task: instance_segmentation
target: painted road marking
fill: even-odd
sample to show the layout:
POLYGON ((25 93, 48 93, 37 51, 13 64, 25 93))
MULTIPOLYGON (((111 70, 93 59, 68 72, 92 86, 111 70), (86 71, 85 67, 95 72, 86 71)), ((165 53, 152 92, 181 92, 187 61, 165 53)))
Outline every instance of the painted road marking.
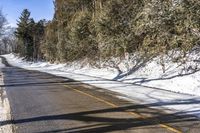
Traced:
MULTIPOLYGON (((62 85, 67 88, 75 91, 81 94, 85 95, 94 99, 96 99, 96 100, 111 106, 111 107, 118 108, 119 106, 115 104, 100 98, 87 93, 79 90, 77 89, 72 88, 67 86, 68 85, 62 85)), ((182 131, 180 131, 166 124, 158 124, 160 127, 165 128, 170 131, 174 132, 175 133, 182 133, 182 131)), ((141 115, 141 114, 130 111, 124 111, 130 114, 135 116, 136 117, 144 119, 148 119, 149 118, 141 115)), ((156 120, 155 122, 157 123, 156 120)), ((154 122, 153 120, 152 122, 154 122)))

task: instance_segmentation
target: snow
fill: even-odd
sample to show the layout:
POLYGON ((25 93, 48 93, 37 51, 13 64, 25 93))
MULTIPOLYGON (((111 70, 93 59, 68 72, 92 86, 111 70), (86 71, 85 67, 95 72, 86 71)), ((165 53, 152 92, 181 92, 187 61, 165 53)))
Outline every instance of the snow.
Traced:
POLYGON ((168 61, 165 62, 166 67, 167 71, 163 74, 161 66, 157 62, 158 58, 153 59, 153 61, 147 63, 145 67, 140 69, 141 70, 137 71, 133 74, 120 80, 120 81, 137 84, 146 86, 151 87, 160 88, 171 91, 176 92, 200 96, 200 72, 198 71, 193 73, 194 69, 199 69, 198 66, 193 60, 198 59, 199 55, 194 59, 186 62, 188 63, 182 66, 179 66, 179 64, 168 61), (194 67, 196 68, 191 68, 194 67))
MULTIPOLYGON (((174 63, 166 58, 165 57, 166 69, 165 73, 162 72, 162 67, 158 63, 158 59, 156 58, 146 63, 146 65, 134 72, 134 73, 117 80, 117 81, 112 80, 118 75, 118 71, 113 68, 105 67, 100 69, 92 67, 88 65, 82 66, 80 62, 74 62, 66 64, 52 64, 48 62, 27 62, 13 54, 5 55, 4 56, 10 64, 26 69, 31 70, 37 70, 43 72, 50 73, 55 75, 74 79, 88 84, 119 93, 117 97, 127 99, 136 103, 140 103, 149 105, 153 108, 163 108, 170 112, 182 114, 192 114, 200 118, 200 71, 194 72, 193 70, 199 67, 195 64, 194 60, 198 60, 199 55, 189 55, 193 57, 191 57, 184 66, 180 66, 178 63, 174 63)), ((122 67, 127 68, 126 65, 121 64, 122 67)), ((131 65, 127 66, 130 67, 131 65)))
MULTIPOLYGON (((10 119, 11 118, 10 115, 10 108, 8 100, 6 93, 6 90, 5 92, 4 87, 0 87, 0 133, 12 133, 12 126, 8 124, 8 125, 1 126, 1 121, 5 121, 10 119)), ((1 73, 0 84, 3 85, 3 74, 1 73)), ((5 66, 5 65, 1 63, 1 58, 0 61, 0 69, 4 68, 5 66)))

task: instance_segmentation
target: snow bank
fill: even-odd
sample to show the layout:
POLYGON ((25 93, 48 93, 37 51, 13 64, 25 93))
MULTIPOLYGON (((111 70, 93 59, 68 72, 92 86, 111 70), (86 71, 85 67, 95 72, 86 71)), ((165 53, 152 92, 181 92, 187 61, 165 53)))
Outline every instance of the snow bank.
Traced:
MULTIPOLYGON (((49 73, 60 76, 67 77, 86 83, 122 94, 124 98, 135 102, 139 102, 145 104, 151 105, 151 107, 162 107, 171 111, 185 114, 192 114, 200 117, 200 80, 199 82, 200 73, 191 71, 191 74, 182 71, 183 69, 175 63, 169 62, 166 66, 167 70, 165 74, 162 73, 162 68, 158 64, 156 58, 137 71, 130 75, 123 78, 118 81, 111 80, 118 75, 118 71, 114 69, 110 68, 97 69, 89 66, 81 67, 80 63, 76 62, 69 64, 53 64, 46 62, 39 62, 35 63, 31 62, 26 62, 12 54, 4 55, 4 56, 8 61, 12 65, 31 70, 37 70, 49 73), (147 87, 142 86, 147 85, 153 87, 158 87, 163 89, 158 89, 147 87), (174 92, 181 92, 179 93, 172 93, 174 92), (181 72, 182 76, 180 76, 180 72, 181 72), (135 85, 131 84, 134 83, 135 85)), ((191 64, 193 60, 190 62, 191 64)), ((119 97, 122 98, 122 96, 119 97)))
MULTIPOLYGON (((199 68, 200 60, 200 54, 191 54, 187 61, 187 63, 181 66, 180 63, 175 63, 166 57, 165 58, 165 73, 163 73, 163 69, 159 63, 159 59, 155 58, 147 63, 136 71, 131 74, 118 79, 117 78, 118 72, 116 69, 108 67, 99 69, 86 65, 83 68, 80 62, 74 62, 70 64, 53 64, 46 62, 40 62, 34 63, 30 62, 26 62, 12 54, 3 56, 7 58, 10 63, 18 66, 24 68, 42 70, 54 70, 66 72, 70 72, 87 76, 91 76, 101 78, 112 80, 115 78, 119 81, 127 83, 137 84, 138 85, 145 86, 162 89, 174 92, 193 95, 200 96, 200 66, 199 68)), ((123 61, 119 66, 121 65, 123 71, 126 73, 127 66, 126 68, 123 61)), ((128 69, 132 68, 134 63, 131 62, 131 60, 127 60, 128 64, 129 64, 128 69)))
POLYGON ((186 64, 184 64, 180 65, 180 63, 174 62, 170 59, 166 57, 164 58, 165 68, 165 73, 163 73, 162 67, 159 63, 159 58, 155 58, 151 61, 147 62, 145 66, 141 68, 137 71, 130 75, 119 80, 127 83, 131 83, 145 86, 159 88, 170 91, 175 92, 193 95, 200 96, 200 55, 198 54, 194 55, 190 54, 188 58, 186 60, 186 64))

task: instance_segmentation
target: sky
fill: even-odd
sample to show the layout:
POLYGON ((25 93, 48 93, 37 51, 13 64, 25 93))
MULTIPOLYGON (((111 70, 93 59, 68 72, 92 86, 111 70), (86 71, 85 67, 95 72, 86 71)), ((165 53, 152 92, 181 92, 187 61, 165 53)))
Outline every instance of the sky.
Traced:
POLYGON ((20 15, 23 10, 24 9, 28 9, 31 13, 31 17, 36 21, 43 19, 51 20, 53 17, 54 11, 53 0, 0 0, 0 7, 5 15, 6 15, 6 17, 10 26, 15 27, 16 27, 16 25, 17 21, 20 16, 20 15))

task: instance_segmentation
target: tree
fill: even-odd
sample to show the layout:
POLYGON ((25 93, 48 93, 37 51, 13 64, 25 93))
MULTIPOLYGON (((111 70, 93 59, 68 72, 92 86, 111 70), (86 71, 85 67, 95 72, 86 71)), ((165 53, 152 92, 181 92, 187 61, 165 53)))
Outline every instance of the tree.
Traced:
POLYGON ((7 21, 4 15, 3 14, 1 8, 0 11, 0 38, 3 34, 5 25, 6 25, 7 21))
MULTIPOLYGON (((77 0, 54 0, 55 12, 53 20, 48 23, 45 29, 44 42, 42 48, 45 58, 51 61, 56 61, 63 62, 84 59, 89 59, 89 61, 95 61, 99 60, 99 64, 115 57, 119 58, 121 60, 125 59, 126 55, 138 55, 140 62, 137 61, 137 65, 141 66, 150 59, 156 56, 161 56, 160 62, 162 66, 164 66, 163 58, 169 51, 176 50, 181 51, 181 57, 183 55, 193 48, 196 44, 200 43, 200 2, 196 0, 142 0, 77 0)), ((164 71, 165 67, 163 67, 163 73, 164 71)))
POLYGON ((29 29, 30 27, 30 23, 33 23, 33 21, 31 21, 30 16, 30 11, 29 13, 28 9, 24 9, 23 12, 22 12, 17 24, 18 27, 17 28, 15 34, 18 40, 18 47, 20 55, 25 56, 29 59, 31 58, 32 54, 29 52, 31 52, 32 42, 31 34, 29 29))
POLYGON ((21 56, 25 56, 28 59, 34 60, 38 60, 38 59, 42 58, 42 54, 40 50, 41 49, 39 49, 43 39, 44 39, 44 35, 45 25, 46 21, 44 20, 40 20, 39 22, 35 22, 33 18, 30 18, 30 13, 26 8, 22 13, 20 17, 17 25, 19 26, 17 28, 15 34, 18 40, 18 54, 19 52, 21 56))
POLYGON ((43 58, 43 57, 40 47, 41 49, 42 42, 43 44, 45 30, 46 20, 42 20, 38 21, 33 27, 35 28, 31 31, 33 31, 32 35, 33 37, 33 58, 36 60, 43 58))
POLYGON ((43 53, 46 60, 53 62, 57 59, 57 51, 58 53, 56 45, 58 43, 57 32, 57 23, 56 21, 52 21, 51 23, 51 21, 47 23, 45 30, 44 40, 41 46, 42 53, 43 53))
POLYGON ((6 27, 6 28, 5 32, 2 38, 2 46, 6 47, 5 48, 4 53, 8 53, 15 52, 16 48, 16 39, 14 34, 15 30, 15 28, 11 27, 6 27))

